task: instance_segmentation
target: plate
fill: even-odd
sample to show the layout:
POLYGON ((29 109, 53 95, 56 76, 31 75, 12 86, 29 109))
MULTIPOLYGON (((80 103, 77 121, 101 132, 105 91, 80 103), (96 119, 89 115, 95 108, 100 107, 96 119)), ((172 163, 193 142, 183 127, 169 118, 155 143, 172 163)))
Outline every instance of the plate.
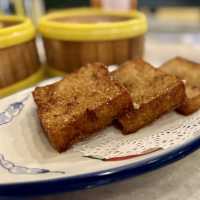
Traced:
MULTIPOLYGON (((155 122, 133 134, 127 136, 123 136, 120 131, 111 126, 106 128, 87 140, 76 145, 68 151, 61 154, 57 153, 50 145, 42 130, 37 116, 36 107, 32 97, 31 93, 34 88, 30 88, 0 100, 0 172, 1 176, 0 183, 0 195, 11 196, 18 196, 46 194, 92 188, 98 186, 125 179, 151 171, 182 158, 200 147, 200 111, 197 112, 187 117, 182 116, 174 112, 168 113, 155 122)), ((60 79, 54 78, 42 82, 40 85, 47 85, 60 79)))

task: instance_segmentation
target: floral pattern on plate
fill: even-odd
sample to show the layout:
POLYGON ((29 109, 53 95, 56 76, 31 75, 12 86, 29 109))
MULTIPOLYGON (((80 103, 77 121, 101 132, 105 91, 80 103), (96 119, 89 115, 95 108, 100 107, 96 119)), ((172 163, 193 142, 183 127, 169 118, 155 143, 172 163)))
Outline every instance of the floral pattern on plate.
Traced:
MULTIPOLYGON (((0 154, 0 166, 5 169, 9 172, 15 174, 28 174, 26 175, 35 174, 54 173, 62 173, 60 174, 66 173, 63 171, 52 171, 48 169, 36 168, 31 168, 23 166, 18 165, 14 163, 11 161, 7 160, 3 154, 0 154)), ((28 94, 26 97, 25 97, 21 100, 13 103, 8 106, 4 111, 0 113, 0 125, 2 125, 10 123, 23 109, 25 105, 25 102, 28 100, 29 96, 28 94)))

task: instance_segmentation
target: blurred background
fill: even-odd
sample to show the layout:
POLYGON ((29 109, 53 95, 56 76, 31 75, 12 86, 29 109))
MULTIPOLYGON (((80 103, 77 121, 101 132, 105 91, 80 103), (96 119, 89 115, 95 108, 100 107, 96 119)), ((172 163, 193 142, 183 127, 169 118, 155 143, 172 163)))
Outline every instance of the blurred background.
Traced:
MULTIPOLYGON (((19 15, 26 15, 30 17, 36 25, 37 24, 39 17, 45 13, 53 10, 74 7, 97 6, 108 7, 108 2, 114 1, 117 4, 123 3, 124 6, 126 1, 133 1, 129 9, 134 9, 136 8, 144 12, 148 16, 149 30, 146 39, 146 52, 145 57, 155 65, 159 65, 162 61, 175 56, 176 54, 195 60, 200 61, 200 0, 137 0, 97 0, 48 0, 0 0, 0 12, 2 13, 11 14, 16 13, 19 15)), ((115 9, 116 5, 110 4, 110 9, 115 9)), ((120 6, 124 9, 126 7, 120 6)))

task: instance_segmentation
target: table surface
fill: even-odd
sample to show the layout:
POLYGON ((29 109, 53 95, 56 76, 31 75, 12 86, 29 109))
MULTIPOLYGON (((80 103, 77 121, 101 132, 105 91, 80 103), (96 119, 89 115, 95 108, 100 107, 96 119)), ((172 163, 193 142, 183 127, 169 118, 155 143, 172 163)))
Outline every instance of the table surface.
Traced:
MULTIPOLYGON (((102 199, 127 200, 131 199, 138 200, 175 200, 182 199, 193 200, 200 199, 200 149, 192 154, 183 159, 165 167, 146 174, 119 182, 93 189, 73 192, 62 194, 33 198, 33 200, 62 200, 66 199, 75 200, 86 200, 93 199, 98 200, 102 199)), ((200 62, 200 34, 191 35, 191 34, 176 35, 156 34, 149 34, 146 41, 146 52, 145 59, 149 61, 156 66, 158 66, 163 62, 172 57, 179 55, 200 62)))

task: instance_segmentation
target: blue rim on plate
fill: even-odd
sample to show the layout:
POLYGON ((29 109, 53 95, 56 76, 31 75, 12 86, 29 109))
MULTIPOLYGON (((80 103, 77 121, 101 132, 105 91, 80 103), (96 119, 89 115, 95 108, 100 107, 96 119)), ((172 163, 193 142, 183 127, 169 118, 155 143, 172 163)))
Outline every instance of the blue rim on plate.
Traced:
POLYGON ((92 188, 103 185, 122 180, 142 174, 159 168, 176 161, 184 157, 198 149, 200 146, 200 137, 196 137, 188 142, 163 154, 146 159, 135 164, 128 164, 128 165, 115 168, 108 170, 100 171, 77 176, 58 178, 50 180, 37 181, 31 182, 27 182, 12 184, 0 184, 0 196, 31 196, 58 193, 92 188))

